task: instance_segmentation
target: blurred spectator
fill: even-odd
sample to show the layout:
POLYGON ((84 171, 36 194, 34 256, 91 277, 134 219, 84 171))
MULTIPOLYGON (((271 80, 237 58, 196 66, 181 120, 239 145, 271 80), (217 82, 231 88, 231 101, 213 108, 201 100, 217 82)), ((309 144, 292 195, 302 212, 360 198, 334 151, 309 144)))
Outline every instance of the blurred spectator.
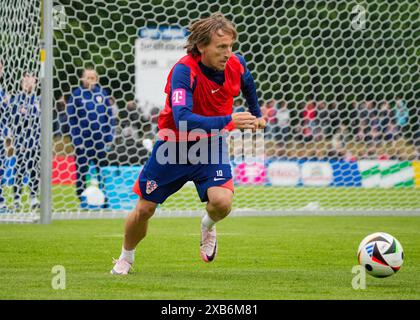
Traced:
POLYGON ((392 109, 395 117, 395 121, 397 128, 395 129, 399 132, 397 133, 402 133, 405 131, 408 124, 409 116, 409 111, 407 105, 405 101, 401 99, 398 99, 394 104, 392 109))
POLYGON ((276 101, 273 99, 267 101, 261 109, 261 113, 267 124, 267 126, 265 129, 265 138, 270 140, 271 139, 272 139, 279 130, 278 126, 277 125, 278 120, 276 116, 277 111, 276 106, 276 101))
POLYGON ((380 137, 378 112, 375 105, 374 101, 367 101, 359 104, 359 127, 358 132, 356 138, 358 141, 362 141, 367 143, 376 140, 380 137))
POLYGON ((262 114, 268 125, 274 125, 277 123, 276 112, 277 114, 276 106, 276 102, 274 99, 270 99, 272 100, 267 101, 263 107, 261 109, 262 114))
POLYGON ((76 184, 76 191, 83 209, 88 206, 85 198, 82 194, 85 189, 91 163, 95 168, 100 189, 103 187, 100 171, 100 167, 108 165, 108 154, 112 149, 115 130, 116 120, 114 116, 114 110, 112 106, 114 102, 109 92, 100 86, 98 76, 95 70, 87 67, 83 72, 81 79, 81 86, 73 90, 71 95, 68 100, 67 110, 70 128, 70 133, 75 151, 77 179, 76 184))
POLYGON ((350 132, 345 125, 341 125, 333 130, 334 134, 332 135, 331 144, 331 150, 329 150, 328 155, 329 158, 335 160, 356 161, 356 158, 346 147, 347 142, 350 140, 350 132))
POLYGON ((131 138, 135 140, 139 140, 139 133, 141 129, 140 114, 139 110, 137 108, 135 101, 129 101, 124 109, 119 112, 119 126, 122 131, 122 136, 126 138, 131 138))
POLYGON ((109 102, 111 106, 112 112, 112 114, 115 120, 118 116, 118 111, 119 113, 118 107, 116 103, 116 101, 114 97, 112 96, 109 97, 109 102))
POLYGON ((374 101, 368 101, 366 104, 368 119, 368 130, 371 129, 371 140, 378 141, 378 135, 380 140, 380 131, 379 110, 377 109, 376 102, 374 101))
POLYGON ((157 130, 158 120, 161 108, 157 107, 158 106, 153 106, 150 111, 151 133, 157 133, 158 129, 157 130))
POLYGON ((137 105, 135 101, 129 101, 126 106, 127 107, 119 112, 119 124, 117 134, 115 141, 115 155, 112 156, 117 160, 117 165, 137 165, 144 164, 147 159, 147 156, 149 151, 144 142, 145 139, 149 139, 151 128, 151 124, 150 117, 143 114, 141 109, 137 105))
POLYGON ((66 108, 66 103, 64 97, 62 96, 56 103, 56 107, 53 111, 53 131, 54 135, 61 136, 62 136, 66 135, 70 133, 70 129, 68 119, 66 108))
POLYGON ((349 107, 348 110, 345 109, 341 111, 340 117, 342 121, 342 124, 348 127, 350 131, 350 133, 352 137, 356 137, 359 131, 360 125, 360 111, 358 103, 354 100, 349 107))
POLYGON ((144 114, 140 107, 138 107, 135 101, 128 101, 126 109, 121 111, 120 116, 121 127, 122 131, 123 145, 117 147, 117 151, 119 158, 119 165, 137 165, 144 164, 150 151, 148 146, 147 141, 153 139, 152 126, 151 117, 144 114))
POLYGON ((302 116, 303 118, 303 111, 305 108, 305 102, 300 102, 295 109, 291 109, 291 121, 290 121, 292 132, 292 136, 295 141, 299 141, 300 142, 304 140, 304 122, 302 116))
POLYGON ((340 115, 339 107, 338 107, 336 102, 333 102, 328 105, 328 120, 327 120, 323 123, 325 138, 327 139, 331 139, 334 131, 334 129, 339 127, 341 122, 340 115))
POLYGON ((23 182, 25 176, 29 177, 30 205, 32 211, 40 207, 40 203, 38 199, 39 193, 40 171, 40 140, 41 136, 40 115, 41 113, 40 108, 39 97, 37 94, 37 78, 29 72, 25 72, 21 81, 21 91, 16 95, 12 96, 9 102, 11 119, 10 127, 16 159, 15 170, 15 182, 13 186, 14 194, 14 206, 16 211, 18 211, 23 202, 23 182))
POLYGON ((394 118, 393 113, 387 101, 385 101, 380 103, 379 108, 379 112, 378 116, 379 120, 379 131, 381 136, 381 140, 386 141, 393 140, 395 132, 394 118))
POLYGON ((287 106, 287 103, 284 101, 280 101, 278 105, 279 107, 276 114, 277 120, 277 126, 279 127, 279 131, 276 135, 276 140, 279 141, 279 140, 284 141, 289 141, 291 138, 291 115, 290 111, 287 106))
POLYGON ((305 106, 303 111, 302 114, 302 124, 303 136, 305 141, 309 141, 312 140, 314 127, 315 129, 316 127, 316 105, 315 101, 309 101, 305 106))
POLYGON ((311 125, 312 127, 312 133, 315 140, 315 141, 319 142, 325 139, 325 134, 329 131, 330 121, 330 116, 329 111, 325 102, 321 100, 318 104, 318 105, 314 114, 314 118, 311 125))
POLYGON ((357 129, 356 138, 357 141, 364 141, 365 139, 365 135, 369 132, 368 123, 369 125, 368 113, 365 102, 363 102, 358 105, 358 123, 359 125, 357 129))
POLYGON ((157 106, 153 106, 150 111, 151 120, 153 123, 157 123, 158 122, 158 118, 161 110, 162 109, 157 106))

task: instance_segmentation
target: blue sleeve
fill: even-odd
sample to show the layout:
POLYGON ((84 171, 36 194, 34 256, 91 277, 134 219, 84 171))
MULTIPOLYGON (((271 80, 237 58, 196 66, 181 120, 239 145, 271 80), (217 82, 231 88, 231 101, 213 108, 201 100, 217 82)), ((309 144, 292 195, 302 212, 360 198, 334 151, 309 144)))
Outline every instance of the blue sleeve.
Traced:
POLYGON ((172 105, 173 116, 177 128, 179 129, 179 122, 184 120, 187 124, 187 131, 198 129, 202 129, 209 133, 210 133, 212 129, 223 129, 232 119, 231 115, 225 116, 204 116, 192 113, 193 105, 193 87, 190 78, 190 68, 182 64, 175 65, 172 75, 171 82, 171 102, 172 100, 172 94, 174 90, 181 89, 185 90, 185 102, 181 105, 177 104, 176 106, 172 105))
POLYGON ((250 113, 258 118, 262 116, 258 100, 255 83, 253 78, 251 72, 247 69, 245 60, 241 55, 237 54, 236 55, 238 58, 245 70, 241 78, 241 89, 244 96, 248 104, 250 113))
POLYGON ((78 90, 75 90, 69 98, 67 104, 66 111, 67 109, 69 128, 70 126, 70 133, 73 139, 78 138, 80 139, 80 135, 81 131, 79 127, 79 123, 77 114, 77 110, 75 98, 77 99, 78 98, 76 97, 81 96, 77 94, 78 90))
POLYGON ((116 119, 114 115, 113 108, 111 102, 110 95, 106 89, 103 89, 103 94, 105 98, 105 103, 107 118, 107 122, 104 129, 105 137, 104 135, 104 140, 107 144, 108 143, 113 141, 113 137, 115 133, 116 119))

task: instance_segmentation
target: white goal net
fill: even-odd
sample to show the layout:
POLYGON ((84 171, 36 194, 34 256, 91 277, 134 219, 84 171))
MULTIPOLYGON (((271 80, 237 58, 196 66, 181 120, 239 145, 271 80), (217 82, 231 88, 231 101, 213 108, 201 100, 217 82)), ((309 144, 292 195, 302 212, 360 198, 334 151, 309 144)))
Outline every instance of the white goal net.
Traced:
POLYGON ((23 1, 9 0, 1 0, 0 5, 0 220, 31 218, 35 218, 40 214, 36 212, 39 207, 40 160, 40 87, 39 83, 40 61, 41 8, 39 0, 27 0, 23 1))
MULTIPOLYGON (((52 185, 53 218, 118 217, 131 210, 137 199, 132 188, 149 155, 156 136, 158 115, 165 103, 164 87, 169 69, 185 53, 183 49, 190 22, 220 11, 235 24, 239 35, 233 50, 243 56, 255 80, 263 114, 268 124, 264 137, 264 157, 250 162, 231 159, 235 185, 234 214, 348 214, 420 214, 420 96, 419 83, 420 11, 418 2, 407 0, 391 2, 381 0, 361 1, 282 1, 245 0, 195 1, 93 1, 54 0, 54 66, 53 89, 54 99, 52 185)), ((36 74, 38 69, 39 1, 22 1, 2 0, 0 6, 0 60, 4 62, 0 88, 10 96, 18 94, 22 73, 28 70, 36 74)), ((25 177, 16 180, 18 149, 2 153, 2 188, 6 206, 11 213, 31 212, 31 168, 38 163, 26 161, 25 177), (19 208, 14 206, 14 190, 23 187, 19 208)), ((202 212, 204 208, 193 185, 188 184, 159 207, 159 214, 188 215, 202 212)), ((242 111, 248 107, 243 96, 237 96, 234 111, 242 111)), ((6 112, 2 118, 14 117, 6 112)))

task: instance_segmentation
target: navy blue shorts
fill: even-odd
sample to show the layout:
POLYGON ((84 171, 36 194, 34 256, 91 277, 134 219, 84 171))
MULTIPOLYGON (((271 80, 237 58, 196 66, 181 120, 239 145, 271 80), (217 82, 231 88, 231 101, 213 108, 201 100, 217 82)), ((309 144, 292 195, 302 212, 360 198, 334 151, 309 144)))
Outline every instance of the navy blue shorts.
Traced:
POLYGON ((229 155, 226 138, 222 136, 203 139, 197 142, 171 142, 158 140, 155 144, 151 155, 140 174, 132 190, 142 198, 157 203, 162 203, 171 195, 178 191, 187 181, 193 181, 196 187, 201 202, 208 201, 207 191, 209 187, 218 186, 228 188, 233 192, 233 183, 231 166, 229 160, 229 155))

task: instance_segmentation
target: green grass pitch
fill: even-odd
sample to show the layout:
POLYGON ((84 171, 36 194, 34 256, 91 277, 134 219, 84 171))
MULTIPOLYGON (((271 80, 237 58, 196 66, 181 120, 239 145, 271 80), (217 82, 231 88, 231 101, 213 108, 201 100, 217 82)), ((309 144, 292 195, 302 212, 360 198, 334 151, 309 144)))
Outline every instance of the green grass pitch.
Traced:
MULTIPOLYGON (((411 210, 420 208, 420 188, 348 188, 344 187, 334 188, 302 187, 246 186, 236 185, 233 208, 246 208, 256 210, 271 210, 294 209, 302 208, 311 202, 317 202, 322 209, 354 209, 358 210, 381 209, 391 210, 404 209, 411 210)), ((161 209, 176 210, 203 210, 203 206, 198 198, 195 187, 186 185, 178 192, 167 199, 161 209)), ((79 204, 74 186, 66 185, 54 185, 52 189, 53 212, 78 212, 79 204)), ((11 206, 13 200, 12 191, 9 187, 4 190, 7 203, 11 206)), ((22 199, 23 210, 29 210, 27 191, 26 188, 22 199)))
POLYGON ((282 217, 229 217, 218 224, 219 254, 214 262, 206 264, 199 258, 199 218, 153 218, 150 222, 149 234, 137 249, 134 274, 123 277, 110 275, 111 257, 118 257, 122 240, 124 219, 108 220, 55 221, 50 225, 0 225, 0 299, 255 299, 259 300, 284 299, 420 299, 420 217, 293 217, 282 217), (399 239, 405 251, 405 260, 400 272, 388 278, 378 279, 367 276, 365 290, 353 290, 351 283, 353 278, 352 267, 357 264, 356 251, 362 238, 368 234, 377 231, 388 232, 399 239), (66 289, 54 290, 51 285, 54 275, 51 269, 57 265, 64 266, 66 273, 66 289))

